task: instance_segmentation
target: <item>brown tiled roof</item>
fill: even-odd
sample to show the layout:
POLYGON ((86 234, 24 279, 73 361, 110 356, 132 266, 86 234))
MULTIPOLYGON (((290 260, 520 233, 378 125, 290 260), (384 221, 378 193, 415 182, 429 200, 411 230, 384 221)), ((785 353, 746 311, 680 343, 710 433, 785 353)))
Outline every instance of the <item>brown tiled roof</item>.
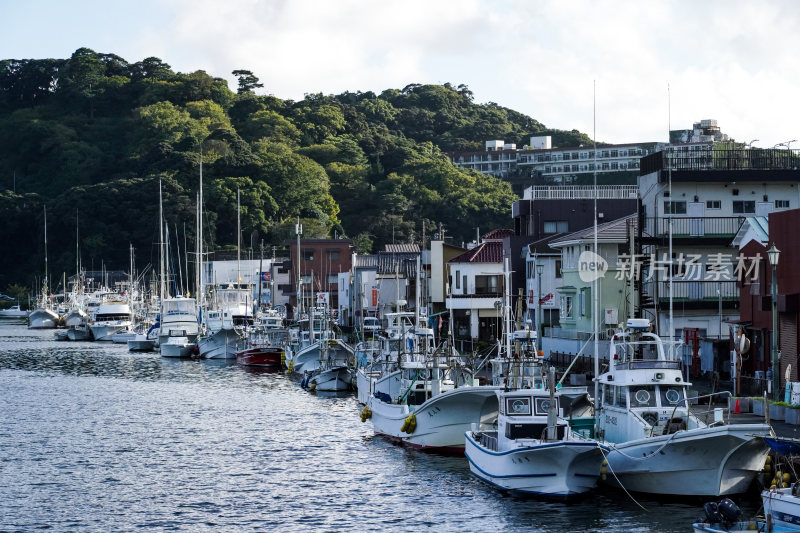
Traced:
POLYGON ((503 242, 492 240, 484 242, 472 249, 448 261, 448 263, 503 263, 503 242))
POLYGON ((506 237, 514 235, 514 230, 508 229, 496 229, 489 232, 483 236, 483 240, 502 240, 506 237))

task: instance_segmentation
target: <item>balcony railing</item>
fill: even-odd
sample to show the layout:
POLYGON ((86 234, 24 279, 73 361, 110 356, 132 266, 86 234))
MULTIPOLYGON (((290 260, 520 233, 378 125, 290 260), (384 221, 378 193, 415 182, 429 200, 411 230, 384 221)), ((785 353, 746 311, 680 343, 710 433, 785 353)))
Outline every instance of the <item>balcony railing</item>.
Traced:
POLYGON ((644 175, 661 170, 687 170, 691 171, 704 170, 793 170, 800 169, 800 150, 772 149, 718 148, 707 148, 684 151, 677 147, 658 152, 642 158, 640 175, 644 175))
POLYGON ((542 200, 583 199, 638 199, 639 189, 637 185, 600 185, 595 188, 595 186, 577 185, 575 186, 534 186, 527 188, 524 192, 524 199, 542 200))
MULTIPOLYGON (((731 238, 735 236, 745 219, 744 217, 688 217, 681 215, 675 215, 671 217, 672 223, 671 231, 673 238, 711 238, 718 237, 731 238)), ((668 238, 670 230, 670 217, 646 217, 642 228, 644 237, 653 237, 668 238)))
MULTIPOLYGON (((733 280, 716 281, 712 280, 686 281, 682 280, 673 280, 672 284, 673 302, 686 302, 693 301, 700 302, 739 301, 740 295, 737 281, 733 280)), ((644 291, 655 299, 657 283, 657 294, 659 301, 664 302, 669 300, 669 281, 650 281, 643 284, 644 291)))

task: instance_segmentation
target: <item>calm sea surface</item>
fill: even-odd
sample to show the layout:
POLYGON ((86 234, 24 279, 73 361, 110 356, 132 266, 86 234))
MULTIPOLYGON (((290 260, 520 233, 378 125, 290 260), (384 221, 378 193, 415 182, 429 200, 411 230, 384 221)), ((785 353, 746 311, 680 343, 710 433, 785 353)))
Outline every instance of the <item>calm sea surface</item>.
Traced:
POLYGON ((549 503, 505 495, 472 477, 465 459, 428 455, 398 447, 372 435, 371 423, 361 424, 357 400, 351 395, 332 397, 309 394, 284 374, 248 371, 234 364, 163 359, 156 354, 133 354, 124 345, 54 342, 52 331, 29 331, 23 325, 0 322, 0 531, 122 531, 137 530, 238 531, 532 531, 685 532, 701 511, 702 502, 663 504, 642 499, 643 511, 623 493, 603 489, 578 504, 549 503))

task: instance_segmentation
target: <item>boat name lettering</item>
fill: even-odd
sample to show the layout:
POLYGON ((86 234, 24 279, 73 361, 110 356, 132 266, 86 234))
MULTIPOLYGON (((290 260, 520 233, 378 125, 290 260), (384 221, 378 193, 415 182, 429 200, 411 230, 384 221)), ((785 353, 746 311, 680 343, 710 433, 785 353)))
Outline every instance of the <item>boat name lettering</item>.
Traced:
POLYGON ((616 416, 610 416, 606 415, 606 422, 607 424, 616 425, 614 426, 618 425, 617 418, 616 416))

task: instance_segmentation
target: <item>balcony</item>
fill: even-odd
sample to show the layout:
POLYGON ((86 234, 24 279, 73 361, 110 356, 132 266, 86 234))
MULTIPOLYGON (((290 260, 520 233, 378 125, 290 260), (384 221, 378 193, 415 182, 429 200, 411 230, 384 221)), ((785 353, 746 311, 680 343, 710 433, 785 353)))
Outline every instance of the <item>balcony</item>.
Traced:
POLYGON ((800 174, 800 153, 796 150, 727 148, 712 148, 708 147, 692 150, 684 150, 674 147, 670 150, 657 152, 641 159, 640 176, 656 172, 660 172, 659 181, 664 183, 668 178, 668 170, 673 171, 672 181, 695 181, 699 179, 706 181, 726 181, 738 179, 789 181, 797 181, 800 174), (750 173, 742 177, 741 172, 750 173))
POLYGON ((736 234, 744 221, 746 217, 689 217, 677 215, 670 217, 645 217, 642 227, 642 238, 644 243, 657 243, 664 242, 669 238, 670 230, 670 219, 672 223, 671 230, 673 241, 680 239, 695 241, 699 239, 705 244, 711 244, 715 241, 726 244, 730 242, 736 234))
MULTIPOLYGON (((672 280, 673 304, 685 309, 719 308, 720 302, 725 309, 737 308, 740 300, 740 294, 737 280, 723 280, 719 281, 709 280, 688 281, 680 280, 672 280)), ((643 291, 653 299, 658 301, 660 306, 669 305, 669 281, 650 281, 643 284, 643 291)))

